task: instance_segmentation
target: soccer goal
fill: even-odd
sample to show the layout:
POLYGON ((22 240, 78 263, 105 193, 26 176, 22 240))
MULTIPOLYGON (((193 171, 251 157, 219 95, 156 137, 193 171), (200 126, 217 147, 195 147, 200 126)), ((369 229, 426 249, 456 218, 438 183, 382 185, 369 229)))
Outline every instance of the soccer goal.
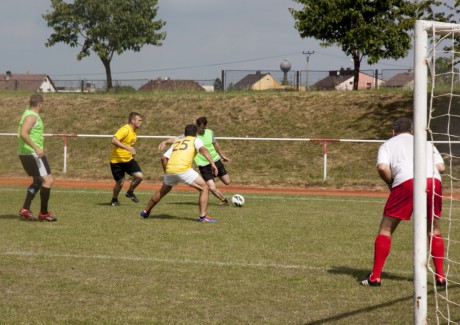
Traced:
POLYGON ((460 89, 458 68, 460 59, 460 25, 430 21, 418 20, 415 25, 414 97, 414 295, 414 324, 460 324, 460 202, 458 197, 460 176, 460 89), (427 238, 426 184, 427 166, 427 140, 433 142, 443 157, 446 165, 446 170, 442 177, 443 183, 443 204, 441 228, 445 246, 444 270, 446 278, 446 287, 436 287, 436 275, 432 260, 431 251, 433 238, 427 238))

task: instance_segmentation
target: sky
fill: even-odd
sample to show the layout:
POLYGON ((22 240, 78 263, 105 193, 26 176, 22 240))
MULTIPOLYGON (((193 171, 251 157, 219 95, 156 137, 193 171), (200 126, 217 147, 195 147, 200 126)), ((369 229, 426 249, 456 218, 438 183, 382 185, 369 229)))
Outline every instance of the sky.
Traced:
MULTIPOLYGON (((157 18, 166 21, 166 26, 162 29, 168 34, 161 47, 145 46, 138 52, 127 51, 113 58, 111 65, 113 80, 170 78, 177 79, 212 80, 221 76, 221 70, 280 70, 280 65, 286 58, 291 64, 291 70, 306 70, 307 62, 305 52, 314 52, 309 58, 309 70, 320 70, 325 71, 343 68, 352 68, 352 61, 337 47, 322 48, 316 39, 302 39, 294 26, 295 22, 287 8, 301 9, 300 5, 292 0, 159 0, 157 18)), ((48 48, 44 45, 53 30, 47 26, 42 14, 51 9, 49 0, 0 0, 0 74, 9 71, 13 73, 46 73, 56 80, 73 79, 105 79, 105 70, 99 58, 94 53, 80 61, 76 59, 79 49, 60 43, 48 48)), ((413 55, 411 51, 407 58, 396 60, 383 60, 371 67, 363 60, 361 69, 412 69, 413 55)))

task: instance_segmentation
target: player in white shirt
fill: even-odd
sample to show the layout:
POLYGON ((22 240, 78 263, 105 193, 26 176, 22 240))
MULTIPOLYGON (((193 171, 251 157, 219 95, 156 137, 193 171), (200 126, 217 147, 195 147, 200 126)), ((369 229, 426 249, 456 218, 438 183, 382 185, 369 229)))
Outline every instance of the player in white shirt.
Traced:
MULTIPOLYGON (((390 194, 385 206, 378 234, 374 244, 374 263, 372 273, 360 283, 366 286, 381 286, 381 273, 385 262, 391 248, 391 237, 401 220, 410 220, 413 210, 413 122, 407 118, 400 118, 393 122, 392 129, 393 137, 382 144, 378 151, 377 164, 377 170, 379 175, 390 188, 390 194)), ((432 143, 427 143, 427 202, 428 236, 433 235, 431 251, 436 271, 436 283, 440 286, 445 286, 445 276, 443 268, 444 250, 444 241, 440 229, 440 219, 442 207, 442 190, 440 174, 446 170, 442 157, 432 143), (431 223, 433 223, 433 231, 431 235, 431 223)))

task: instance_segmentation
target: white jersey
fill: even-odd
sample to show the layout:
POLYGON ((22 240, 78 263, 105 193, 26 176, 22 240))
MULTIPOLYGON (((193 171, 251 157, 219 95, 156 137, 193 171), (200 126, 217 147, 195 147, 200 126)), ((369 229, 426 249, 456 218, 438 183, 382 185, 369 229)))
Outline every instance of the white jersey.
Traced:
MULTIPOLYGON (((408 133, 403 133, 393 137, 380 146, 377 159, 377 165, 382 164, 386 164, 390 166, 393 181, 392 188, 408 180, 413 178, 413 144, 414 140, 412 135, 408 133)), ((427 178, 432 177, 441 180, 441 177, 438 170, 435 166, 436 165, 444 162, 436 147, 431 142, 427 142, 427 178)))

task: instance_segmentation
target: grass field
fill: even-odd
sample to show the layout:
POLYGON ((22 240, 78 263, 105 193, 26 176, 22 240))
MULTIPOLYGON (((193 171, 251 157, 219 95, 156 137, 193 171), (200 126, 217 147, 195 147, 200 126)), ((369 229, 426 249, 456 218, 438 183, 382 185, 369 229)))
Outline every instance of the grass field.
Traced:
MULTIPOLYGON (((107 190, 53 188, 50 207, 60 219, 55 223, 31 222, 20 221, 17 212, 23 201, 24 187, 4 186, 0 191, 1 214, 0 219, 0 324, 410 324, 413 316, 412 255, 412 223, 402 223, 393 241, 392 251, 384 269, 382 288, 371 288, 358 285, 358 280, 366 276, 372 266, 373 244, 384 202, 383 198, 351 197, 335 197, 244 194, 246 201, 244 208, 222 207, 211 197, 208 213, 219 221, 214 224, 197 224, 197 194, 192 192, 173 192, 158 205, 153 218, 143 220, 138 214, 152 193, 139 190, 140 205, 121 197, 121 207, 107 206, 112 193, 107 190)), ((433 289, 429 286, 430 324, 435 322, 433 289)), ((460 289, 454 286, 449 289, 450 299, 459 301, 460 289)), ((459 320, 459 308, 451 310, 452 318, 459 320)), ((38 212, 38 199, 32 209, 38 212)))

